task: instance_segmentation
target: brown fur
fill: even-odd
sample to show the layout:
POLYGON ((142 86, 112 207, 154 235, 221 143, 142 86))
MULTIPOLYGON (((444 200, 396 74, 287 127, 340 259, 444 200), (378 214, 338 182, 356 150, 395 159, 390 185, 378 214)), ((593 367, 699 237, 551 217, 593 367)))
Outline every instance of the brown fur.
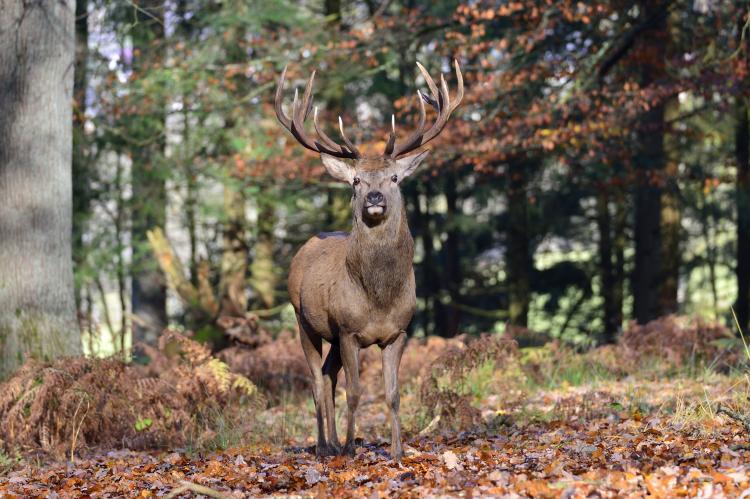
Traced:
POLYGON ((352 185, 353 224, 351 233, 322 233, 312 238, 301 248, 292 261, 288 282, 290 298, 298 317, 302 346, 311 369, 318 424, 318 453, 324 455, 338 452, 333 403, 337 373, 343 366, 347 380, 347 403, 349 407, 345 451, 351 452, 354 438, 354 417, 360 396, 358 350, 376 344, 383 350, 383 369, 386 388, 386 399, 391 412, 392 432, 392 455, 399 458, 402 454, 398 416, 398 367, 406 340, 406 330, 416 307, 415 281, 412 264, 414 248, 399 187, 400 180, 412 173, 425 153, 400 160, 378 159, 360 159, 353 167, 342 161, 323 156, 326 167, 333 176, 352 185), (368 193, 382 193, 384 214, 370 214, 368 193), (333 344, 324 365, 322 359, 322 338, 333 344), (326 439, 325 425, 329 431, 326 439))

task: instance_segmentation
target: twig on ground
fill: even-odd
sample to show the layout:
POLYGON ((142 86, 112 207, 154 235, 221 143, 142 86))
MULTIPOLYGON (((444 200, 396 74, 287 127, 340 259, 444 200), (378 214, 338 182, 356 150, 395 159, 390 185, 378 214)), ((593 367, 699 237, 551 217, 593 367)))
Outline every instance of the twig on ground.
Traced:
POLYGON ((219 499, 228 499, 229 496, 208 487, 186 481, 181 481, 181 486, 175 489, 165 496, 165 499, 173 499, 179 495, 189 491, 198 494, 200 494, 219 499))
POLYGON ((428 425, 423 429, 419 433, 420 436, 426 435, 432 432, 438 425, 440 421, 441 417, 441 405, 438 401, 437 407, 436 405, 435 411, 436 415, 428 425))
POLYGON ((750 432, 750 418, 726 407, 721 405, 720 404, 717 410, 717 414, 725 414, 737 422, 742 424, 746 431, 750 432))

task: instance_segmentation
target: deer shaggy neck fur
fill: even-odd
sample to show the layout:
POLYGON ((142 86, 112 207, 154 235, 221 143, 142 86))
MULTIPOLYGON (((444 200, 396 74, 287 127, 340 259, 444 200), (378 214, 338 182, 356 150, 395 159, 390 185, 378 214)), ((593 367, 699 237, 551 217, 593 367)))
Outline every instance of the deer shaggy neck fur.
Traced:
POLYGON ((370 227, 362 219, 361 212, 355 212, 346 259, 347 271, 354 280, 360 284, 375 307, 384 309, 389 307, 402 296, 412 268, 413 252, 413 240, 408 228, 405 210, 403 206, 397 208, 381 223, 370 227))

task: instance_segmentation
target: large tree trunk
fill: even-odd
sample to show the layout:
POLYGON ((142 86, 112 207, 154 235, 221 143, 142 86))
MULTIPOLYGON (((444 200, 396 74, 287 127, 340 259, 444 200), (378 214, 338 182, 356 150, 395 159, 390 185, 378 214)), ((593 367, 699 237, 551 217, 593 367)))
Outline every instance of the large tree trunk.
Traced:
MULTIPOLYGON (((636 184, 634 190, 635 214, 635 266, 632 278, 632 289, 634 297, 634 314, 638 323, 643 324, 659 316, 660 309, 659 304, 662 272, 661 257, 661 229, 660 216, 662 209, 662 189, 659 184, 664 168, 664 103, 657 103, 649 108, 642 116, 637 135, 637 148, 634 159, 636 174, 636 184)), ((666 77, 665 64, 666 24, 664 17, 655 14, 662 9, 660 3, 652 0, 645 0, 640 3, 644 18, 655 18, 653 26, 645 31, 636 42, 640 72, 639 83, 643 89, 666 77)))
MULTIPOLYGON (((164 227, 166 218, 166 194, 164 168, 159 162, 164 150, 164 119, 163 110, 158 108, 159 103, 147 105, 146 116, 134 116, 133 130, 131 134, 140 139, 132 154, 132 237, 133 257, 131 306, 133 315, 137 318, 132 323, 133 345, 139 342, 154 345, 161 331, 167 325, 166 302, 166 283, 148 249, 147 232, 155 227, 164 227)), ((156 67, 162 64, 164 55, 161 48, 155 46, 154 41, 164 38, 164 5, 158 0, 152 0, 140 3, 136 12, 137 22, 131 31, 134 48, 133 70, 140 78, 149 67, 156 67)))
POLYGON ((73 71, 75 46, 74 31, 75 2, 71 0, 42 0, 35 2, 0 0, 0 142, 0 199, 3 205, 0 211, 0 245, 0 377, 11 372, 28 357, 47 359, 81 353, 80 332, 76 319, 71 249, 72 188, 71 183, 73 71))
POLYGON ((530 277, 532 265, 530 250, 530 233, 528 215, 527 184, 527 171, 528 165, 518 160, 514 160, 509 163, 507 185, 507 195, 509 224, 507 232, 506 257, 506 271, 508 283, 509 301, 509 325, 527 327, 530 296, 530 277))

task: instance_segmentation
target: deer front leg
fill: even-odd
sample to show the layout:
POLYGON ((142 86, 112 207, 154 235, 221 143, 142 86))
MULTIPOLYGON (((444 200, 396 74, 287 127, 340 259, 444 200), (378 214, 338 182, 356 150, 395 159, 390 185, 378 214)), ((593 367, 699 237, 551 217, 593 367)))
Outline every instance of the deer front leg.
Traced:
POLYGON ((322 371, 322 339, 318 336, 305 329, 301 321, 299 320, 301 344, 313 379, 313 394, 316 412, 316 416, 318 431, 318 439, 316 447, 316 456, 321 457, 331 455, 332 451, 327 444, 324 424, 325 416, 325 405, 324 383, 322 371))
POLYGON ((346 394, 348 410, 347 417, 347 431, 345 445, 343 451, 344 454, 354 455, 355 420, 355 416, 361 393, 361 389, 359 381, 359 347, 353 335, 349 334, 342 334, 340 338, 340 346, 341 358, 346 376, 346 394))
POLYGON ((399 416, 400 399, 398 379, 398 375, 401 358, 406 344, 406 333, 402 332, 395 340, 382 349, 382 368, 384 377, 385 393, 386 402, 390 412, 391 420, 391 455, 393 459, 400 460, 403 454, 401 439, 401 428, 399 416))
POLYGON ((326 358, 323 368, 325 406, 328 441, 330 448, 333 453, 339 454, 341 450, 337 434, 335 412, 335 394, 338 374, 342 366, 340 351, 340 347, 338 343, 332 343, 331 348, 326 358))

